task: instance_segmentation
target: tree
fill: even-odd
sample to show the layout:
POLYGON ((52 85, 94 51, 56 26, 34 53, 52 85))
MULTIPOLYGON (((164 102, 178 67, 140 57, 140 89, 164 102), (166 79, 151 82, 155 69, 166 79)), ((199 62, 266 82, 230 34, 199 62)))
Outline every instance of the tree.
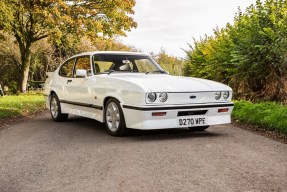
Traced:
POLYGON ((26 91, 28 77, 29 75, 31 56, 31 48, 34 43, 42 39, 48 38, 51 41, 60 44, 62 39, 69 35, 81 39, 84 35, 90 39, 97 39, 97 37, 111 37, 115 35, 125 35, 125 31, 129 30, 133 27, 137 26, 130 14, 134 14, 133 8, 135 4, 135 0, 49 0, 0 0, 0 29, 14 36, 19 47, 20 53, 20 76, 18 86, 18 90, 22 92, 26 91))
POLYGON ((187 61, 184 70, 184 74, 207 78, 223 82, 232 86, 235 96, 242 99, 263 100, 281 101, 286 103, 287 97, 287 0, 269 0, 263 1, 257 0, 255 4, 248 7, 245 12, 239 10, 234 19, 234 24, 228 24, 224 29, 215 29, 213 36, 206 36, 193 44, 187 52, 187 61))
POLYGON ((198 40, 194 40, 194 45, 189 44, 190 51, 186 51, 187 57, 187 61, 184 67, 184 75, 191 75, 214 80, 226 83, 226 84, 230 84, 231 82, 232 71, 233 67, 230 62, 231 58, 231 42, 229 34, 229 28, 224 29, 220 29, 216 28, 214 31, 214 36, 206 36, 198 40))
POLYGON ((122 42, 116 39, 111 38, 107 39, 103 38, 98 38, 95 43, 97 50, 102 51, 132 51, 136 52, 138 50, 133 46, 131 46, 123 44, 122 42))
POLYGON ((266 0, 264 3, 259 0, 257 0, 255 4, 247 8, 244 14, 240 10, 235 18, 234 25, 231 27, 230 36, 233 43, 232 53, 232 62, 236 67, 238 71, 238 80, 242 84, 241 92, 246 93, 251 98, 262 98, 272 100, 286 101, 287 97, 287 81, 286 77, 287 73, 287 13, 287 0, 266 0), (247 93, 252 93, 251 95, 247 93))
MULTIPOLYGON (((4 85, 9 87, 9 92, 13 93, 17 93, 17 82, 19 82, 19 77, 21 73, 21 57, 17 42, 14 37, 5 33, 0 33, 1 38, 0 45, 0 81, 4 85)), ((34 79, 43 81, 45 77, 45 73, 48 67, 51 63, 52 57, 54 50, 50 43, 45 39, 41 39, 33 44, 31 47, 30 71, 29 76, 29 80, 32 81, 34 79)))
POLYGON ((170 74, 175 75, 182 75, 182 71, 183 63, 184 63, 183 59, 178 58, 170 55, 166 53, 166 52, 163 48, 159 53, 155 55, 153 53, 150 55, 154 55, 154 56, 156 60, 161 66, 164 70, 169 72, 170 74))

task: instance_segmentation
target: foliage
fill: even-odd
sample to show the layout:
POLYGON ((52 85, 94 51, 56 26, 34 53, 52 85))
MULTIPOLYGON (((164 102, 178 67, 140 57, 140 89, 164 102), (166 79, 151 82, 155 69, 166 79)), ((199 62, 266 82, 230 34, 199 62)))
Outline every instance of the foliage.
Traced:
POLYGON ((20 66, 19 91, 25 92, 29 75, 31 55, 31 48, 34 43, 40 40, 47 38, 56 45, 60 45, 63 42, 67 44, 71 42, 74 43, 79 41, 84 36, 92 40, 94 40, 100 37, 111 37, 115 35, 125 35, 125 31, 129 30, 133 27, 137 27, 130 14, 134 14, 133 8, 135 4, 135 0, 73 0, 69 1, 61 0, 39 0, 35 1, 27 0, 0 0, 0 30, 4 31, 10 35, 14 36, 19 48, 20 58, 20 66), (71 36, 73 41, 69 41, 71 36))
POLYGON ((35 93, 28 93, 30 94, 8 96, 6 95, 2 97, 0 97, 0 119, 5 118, 17 117, 22 116, 28 116, 36 113, 44 109, 45 108, 45 104, 43 94, 35 93))
MULTIPOLYGON (((102 50, 132 51, 136 51, 135 47, 132 47, 125 45, 116 39, 114 38, 104 39, 106 38, 98 38, 93 42, 88 39, 84 37, 79 41, 72 44, 67 44, 61 43, 61 45, 56 45, 51 42, 48 42, 47 39, 43 39, 33 44, 31 48, 31 53, 30 68, 29 77, 28 81, 44 81, 46 76, 46 71, 53 71, 65 60, 71 56, 82 52, 102 50)), ((2 87, 7 86, 9 89, 9 93, 17 93, 17 82, 19 82, 20 70, 20 53, 14 38, 8 34, 2 33, 2 41, 0 41, 0 83, 2 87)), ((27 87, 30 86, 28 82, 27 87)))
POLYGON ((252 103, 248 101, 236 101, 234 102, 235 106, 232 115, 234 119, 238 120, 244 123, 255 125, 267 128, 268 129, 275 130, 279 132, 287 135, 287 106, 285 105, 278 104, 273 102, 268 102, 252 103))
POLYGON ((163 49, 157 54, 151 53, 151 55, 153 55, 155 59, 165 71, 167 71, 172 75, 182 75, 182 70, 184 62, 183 59, 182 59, 169 55, 163 49))
POLYGON ((230 82, 230 73, 232 73, 232 67, 229 61, 230 59, 230 51, 231 49, 230 44, 231 44, 229 36, 226 29, 215 29, 214 32, 216 35, 216 37, 210 36, 212 37, 205 36, 205 38, 198 40, 200 41, 195 41, 195 45, 193 46, 189 44, 191 51, 186 51, 188 58, 186 64, 184 67, 184 75, 190 75, 190 74, 204 78, 219 81, 226 83, 230 82))
POLYGON ((194 45, 190 45, 190 50, 186 51, 187 55, 187 62, 184 69, 184 74, 189 76, 192 75, 220 81, 230 85, 233 89, 237 98, 257 100, 262 99, 276 101, 286 101, 287 99, 287 2, 286 0, 267 0, 263 2, 257 0, 255 5, 249 6, 244 13, 240 9, 234 19, 234 25, 229 24, 223 29, 216 29, 213 36, 207 36, 195 42, 194 45))
POLYGON ((3 87, 5 86, 9 86, 11 91, 16 92, 17 88, 17 83, 19 80, 19 76, 20 66, 19 62, 20 58, 19 50, 18 48, 11 37, 4 33, 0 33, 0 83, 3 87))
MULTIPOLYGON (((10 92, 15 93, 17 92, 17 84, 20 80, 21 66, 21 58, 19 49, 17 44, 15 38, 10 35, 6 33, 0 33, 1 37, 0 46, 0 82, 3 87, 8 86, 10 92)), ((31 46, 30 72, 29 75, 31 79, 35 79, 43 81, 45 78, 45 73, 48 69, 52 61, 52 57, 53 51, 52 45, 49 44, 46 39, 43 39, 38 41, 31 46)))
POLYGON ((136 52, 138 50, 133 46, 131 46, 123 44, 122 42, 116 39, 109 38, 109 39, 102 38, 98 38, 95 43, 96 49, 94 50, 105 51, 132 51, 136 52))

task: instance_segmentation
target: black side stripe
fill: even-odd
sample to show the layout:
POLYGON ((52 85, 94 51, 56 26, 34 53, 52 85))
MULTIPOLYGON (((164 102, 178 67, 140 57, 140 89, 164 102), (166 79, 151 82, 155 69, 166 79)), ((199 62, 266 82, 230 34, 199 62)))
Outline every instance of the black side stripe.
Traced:
POLYGON ((89 104, 75 102, 63 100, 60 100, 61 103, 64 103, 78 106, 87 107, 97 109, 102 110, 104 109, 100 106, 89 104))
POLYGON ((124 105, 123 104, 123 108, 131 109, 136 110, 145 111, 162 110, 173 110, 190 109, 194 109, 207 108, 211 108, 226 107, 230 107, 235 105, 232 103, 228 104, 212 105, 207 105, 191 106, 183 106, 167 107, 148 107, 150 108, 139 107, 124 105))

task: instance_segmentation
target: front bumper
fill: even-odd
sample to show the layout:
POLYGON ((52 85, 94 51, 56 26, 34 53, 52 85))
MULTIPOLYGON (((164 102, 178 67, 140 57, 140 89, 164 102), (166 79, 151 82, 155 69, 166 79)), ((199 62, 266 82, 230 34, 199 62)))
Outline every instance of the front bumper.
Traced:
MULTIPOLYGON (((226 124, 231 123, 231 114, 234 105, 231 101, 227 103, 220 103, 204 104, 184 105, 154 106, 147 106, 141 107, 124 105, 122 106, 124 115, 125 116, 126 126, 129 128, 147 130, 158 129, 177 128, 186 127, 190 127, 190 125, 179 125, 179 118, 195 118, 199 117, 201 118, 205 118, 206 122, 206 125, 211 125, 226 124), (198 115, 195 113, 197 115, 178 116, 180 112, 192 112, 201 111, 203 110, 207 112, 204 114, 198 115), (164 116, 155 116, 151 115, 155 112, 164 112, 167 114, 164 116), (228 109, 228 112, 219 112, 218 109, 228 109)), ((203 126, 202 124, 198 126, 203 126)))

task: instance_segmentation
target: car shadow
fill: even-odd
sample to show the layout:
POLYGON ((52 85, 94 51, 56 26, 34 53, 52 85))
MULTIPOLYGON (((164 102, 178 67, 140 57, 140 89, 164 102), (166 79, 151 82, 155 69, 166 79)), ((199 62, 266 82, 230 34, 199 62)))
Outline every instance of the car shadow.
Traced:
MULTIPOLYGON (((207 130, 198 132, 192 131, 187 128, 178 128, 174 129, 170 129, 152 130, 144 130, 128 129, 126 135, 122 137, 113 137, 118 139, 122 138, 136 141, 146 141, 161 140, 184 139, 199 138, 214 137, 218 137, 223 136, 225 135, 217 132, 218 131, 213 131, 207 130)), ((86 128, 84 129, 89 130, 95 132, 94 134, 109 135, 108 131, 106 129, 104 124, 94 120, 82 117, 74 116, 72 116, 68 121, 67 123, 71 123, 75 125, 79 125, 76 127, 86 128)))
POLYGON ((222 136, 221 134, 205 130, 206 131, 197 132, 191 131, 188 129, 181 128, 177 128, 175 129, 171 129, 151 130, 129 130, 128 135, 127 133, 126 137, 134 140, 146 141, 159 140, 163 140, 182 139, 203 138, 210 137, 217 137, 222 136))

